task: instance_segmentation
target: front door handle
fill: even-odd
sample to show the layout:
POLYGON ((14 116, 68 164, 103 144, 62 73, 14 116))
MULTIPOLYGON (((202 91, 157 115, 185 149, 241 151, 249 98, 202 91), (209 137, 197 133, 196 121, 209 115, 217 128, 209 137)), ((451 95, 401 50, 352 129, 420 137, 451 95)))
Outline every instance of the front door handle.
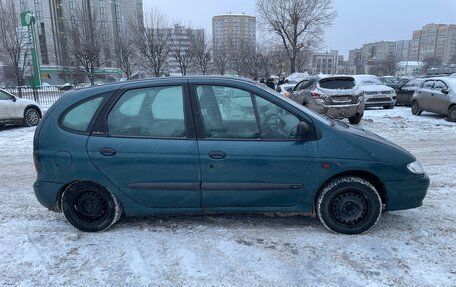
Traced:
POLYGON ((215 159, 222 159, 226 157, 226 153, 222 151, 210 151, 208 154, 210 158, 215 159))
POLYGON ((99 152, 104 156, 114 156, 117 152, 116 150, 110 147, 102 147, 104 148, 100 148, 99 152))

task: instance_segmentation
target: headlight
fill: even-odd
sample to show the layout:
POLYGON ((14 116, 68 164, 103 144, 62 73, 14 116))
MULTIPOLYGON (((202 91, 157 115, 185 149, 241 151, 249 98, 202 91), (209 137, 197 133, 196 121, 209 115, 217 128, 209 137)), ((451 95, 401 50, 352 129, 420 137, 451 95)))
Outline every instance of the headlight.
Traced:
POLYGON ((416 174, 424 174, 425 172, 420 162, 418 160, 407 165, 407 169, 413 173, 416 174))

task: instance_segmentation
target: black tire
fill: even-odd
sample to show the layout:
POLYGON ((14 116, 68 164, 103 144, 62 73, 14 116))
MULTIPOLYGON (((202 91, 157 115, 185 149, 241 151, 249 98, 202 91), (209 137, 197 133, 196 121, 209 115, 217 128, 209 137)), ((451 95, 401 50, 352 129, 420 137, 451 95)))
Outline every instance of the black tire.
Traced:
POLYGON ((363 116, 362 114, 358 114, 356 115, 348 118, 348 119, 351 124, 359 124, 363 116))
POLYGON ((387 106, 383 106, 383 109, 394 109, 394 105, 389 105, 387 106))
POLYGON ((63 193, 61 199, 61 206, 64 216, 69 223, 81 231, 94 232, 103 231, 107 229, 119 220, 122 214, 122 209, 120 203, 114 195, 103 187, 97 184, 89 182, 78 182, 69 186, 63 193))
POLYGON ((316 200, 316 209, 318 217, 325 227, 331 231, 344 234, 359 234, 365 232, 374 226, 378 221, 381 215, 382 205, 381 199, 374 186, 364 179, 357 177, 340 177, 331 181, 323 187, 316 200))
POLYGON ((453 107, 450 107, 448 115, 448 120, 452 122, 456 122, 456 106, 451 106, 453 107))
POLYGON ((417 101, 413 101, 411 105, 411 111, 413 115, 420 116, 422 112, 421 108, 420 107, 418 102, 417 101))
POLYGON ((29 108, 25 111, 24 116, 24 121, 25 125, 30 127, 38 125, 39 122, 41 117, 39 112, 37 109, 33 108, 29 108))

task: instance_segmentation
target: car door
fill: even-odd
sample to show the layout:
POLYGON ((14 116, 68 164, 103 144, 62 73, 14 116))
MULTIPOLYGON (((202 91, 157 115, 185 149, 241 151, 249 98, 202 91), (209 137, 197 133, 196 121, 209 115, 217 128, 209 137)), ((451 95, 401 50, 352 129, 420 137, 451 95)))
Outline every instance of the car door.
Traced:
POLYGON ((0 90, 0 120, 4 120, 13 118, 13 103, 14 105, 13 97, 7 93, 4 92, 0 90))
POLYGON ((432 94, 433 92, 432 88, 435 82, 435 80, 429 80, 425 81, 422 88, 418 90, 418 94, 419 98, 418 101, 421 109, 427 111, 433 111, 432 106, 433 108, 433 106, 432 102, 433 98, 432 94))
POLYGON ((416 89, 417 82, 415 81, 410 81, 397 90, 397 104, 410 105, 412 97, 416 89))
POLYGON ((432 104, 433 110, 438 113, 446 115, 448 114, 449 101, 449 97, 448 93, 443 93, 442 90, 448 90, 448 86, 442 81, 441 80, 437 80, 433 87, 432 98, 433 96, 432 104))
POLYGON ((223 85, 203 84, 196 83, 193 90, 197 103, 201 133, 198 143, 201 164, 202 186, 202 204, 203 208, 289 207, 302 204, 303 198, 311 192, 310 187, 316 172, 315 163, 316 145, 314 141, 302 141, 297 136, 297 126, 301 119, 277 104, 245 89, 223 85))
POLYGON ((88 140, 87 149, 90 157, 99 170, 114 184, 136 202, 147 207, 160 208, 199 208, 201 204, 200 177, 200 169, 197 142, 194 136, 190 107, 188 103, 188 92, 187 85, 183 84, 169 85, 169 84, 122 90, 116 101, 104 109, 97 122, 97 127, 88 140))

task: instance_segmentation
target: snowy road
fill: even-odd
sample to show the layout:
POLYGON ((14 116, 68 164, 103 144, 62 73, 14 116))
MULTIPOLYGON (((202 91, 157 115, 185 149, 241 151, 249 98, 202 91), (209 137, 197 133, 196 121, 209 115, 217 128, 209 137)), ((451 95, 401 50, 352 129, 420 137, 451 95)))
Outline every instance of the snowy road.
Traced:
POLYGON ((409 108, 398 107, 393 110, 368 110, 360 125, 410 150, 422 163, 431 179, 431 186, 422 208, 384 214, 377 226, 367 234, 355 236, 344 236, 329 233, 316 218, 297 216, 286 217, 267 215, 232 215, 135 218, 121 221, 106 232, 94 234, 80 232, 67 224, 61 214, 49 212, 36 201, 32 187, 35 176, 31 154, 34 128, 7 128, 0 131, 0 286, 261 286, 456 286, 456 141, 456 125, 441 117, 426 113, 419 117, 412 116, 409 108))

